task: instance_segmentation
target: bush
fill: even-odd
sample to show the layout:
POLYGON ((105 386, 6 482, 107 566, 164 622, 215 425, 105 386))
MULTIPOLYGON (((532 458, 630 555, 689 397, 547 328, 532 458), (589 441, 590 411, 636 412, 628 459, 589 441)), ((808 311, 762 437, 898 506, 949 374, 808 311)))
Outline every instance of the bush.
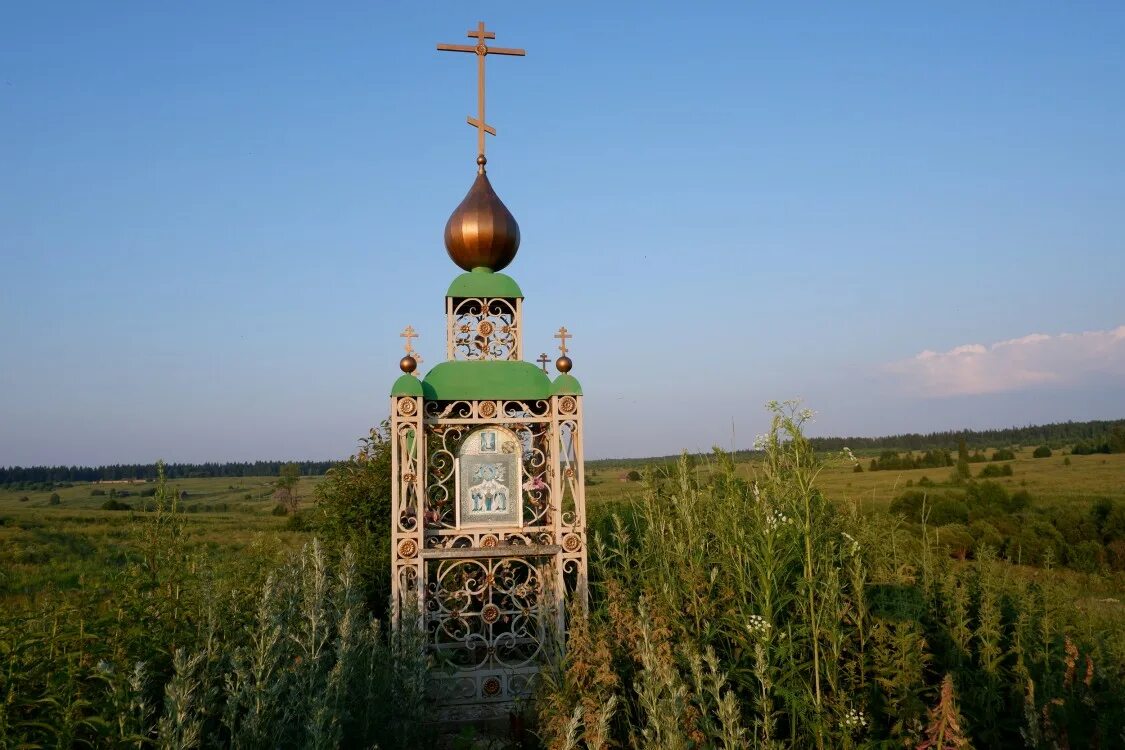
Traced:
POLYGON ((1048 458, 1052 456, 1052 451, 1049 447, 1045 445, 1041 445, 1034 450, 1033 454, 1033 458, 1048 458))
POLYGON ((27 496, 22 496, 19 498, 19 502, 23 503, 29 501, 29 497, 27 496))
POLYGON ((1065 543, 1059 531, 1047 521, 1033 517, 1024 524, 1019 533, 1009 540, 1007 556, 1010 561, 1026 565, 1043 565, 1049 561, 1059 565, 1063 560, 1062 552, 1065 543))
POLYGON ((100 506, 102 510, 111 511, 121 511, 132 510, 132 506, 126 503, 125 503, 112 498, 108 499, 100 506))
MULTIPOLYGON (((388 424, 384 422, 380 427, 372 428, 368 436, 362 439, 360 449, 355 455, 331 468, 313 492, 317 512, 302 519, 302 523, 308 522, 326 544, 326 550, 335 558, 349 545, 356 555, 356 563, 369 606, 380 616, 385 612, 390 593, 389 571, 391 510, 391 447, 388 424)), ((290 520, 305 514, 295 514, 290 520)))
POLYGON ((1016 457, 1015 453, 1009 449, 999 449, 993 453, 991 459, 993 462, 1014 460, 1016 457))
POLYGON ((104 489, 96 488, 91 490, 90 494, 92 497, 103 496, 106 494, 104 489))
POLYGON ((632 482, 636 482, 641 480, 641 474, 636 470, 630 470, 626 476, 627 481, 632 482))
POLYGON ((970 526, 970 531, 975 539, 974 548, 974 552, 982 546, 987 546, 998 552, 1004 546, 1005 538, 991 523, 981 520, 976 520, 970 526))
POLYGON ((978 478, 989 478, 1008 477, 1013 476, 1012 466, 1009 464, 999 465, 991 464, 982 468, 978 474, 978 478))
POLYGON ((938 546, 948 548, 951 556, 962 560, 967 558, 973 550, 975 543, 975 539, 967 526, 955 523, 938 526, 935 530, 935 536, 938 546))
POLYGON ((1082 572, 1093 573, 1102 569, 1106 564, 1107 556, 1105 548, 1097 541, 1087 540, 1071 546, 1067 550, 1067 564, 1071 567, 1082 572))
POLYGON ((918 480, 917 485, 920 487, 932 487, 936 484, 926 476, 923 476, 918 480))
POLYGON ((53 506, 61 504, 61 500, 60 496, 56 493, 52 493, 49 498, 48 504, 53 506))
POLYGON ((853 473, 863 473, 864 470, 861 464, 857 463, 856 463, 853 469, 853 473))
POLYGON ((1064 458, 1063 463, 1064 466, 1069 466, 1072 464, 1071 460, 1072 459, 1068 456, 1064 458))
POLYGON ((271 515, 276 516, 285 516, 289 514, 287 507, 283 504, 279 503, 271 510, 271 515))

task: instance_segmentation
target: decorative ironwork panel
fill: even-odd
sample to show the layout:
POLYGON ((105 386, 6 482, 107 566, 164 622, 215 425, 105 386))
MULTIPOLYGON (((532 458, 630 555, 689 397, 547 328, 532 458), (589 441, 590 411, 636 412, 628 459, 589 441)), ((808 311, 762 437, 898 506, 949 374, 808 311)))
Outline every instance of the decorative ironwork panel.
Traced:
POLYGON ((520 343, 520 300, 501 298, 467 298, 450 300, 447 311, 448 323, 448 358, 452 360, 518 360, 522 358, 520 343))

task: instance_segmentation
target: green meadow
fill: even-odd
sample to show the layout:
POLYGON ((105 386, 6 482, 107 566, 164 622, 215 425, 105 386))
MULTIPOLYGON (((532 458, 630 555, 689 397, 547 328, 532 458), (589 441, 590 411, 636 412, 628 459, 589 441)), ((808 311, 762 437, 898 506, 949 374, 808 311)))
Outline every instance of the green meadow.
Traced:
MULTIPOLYGON (((764 451, 739 460, 722 453, 636 461, 587 462, 592 606, 573 613, 569 652, 549 666, 517 734, 491 738, 494 747, 594 748, 797 747, 1113 747, 1125 742, 1125 453, 1074 454, 1065 446, 1037 459, 1034 445, 1011 450, 1011 458, 989 460, 998 449, 973 448, 974 462, 925 468, 870 470, 887 453, 816 452, 801 434, 802 418, 780 410, 764 451)), ((385 443, 375 432, 364 450, 329 475, 299 479, 296 512, 278 502, 276 477, 192 478, 158 481, 79 482, 0 490, 0 696, 0 746, 51 747, 421 747, 436 741, 425 720, 423 651, 408 635, 390 636, 376 618, 386 611, 386 488, 389 466, 385 443)), ((919 462, 924 454, 902 451, 893 462, 919 462)), ((478 746, 470 731, 458 746, 478 746)))

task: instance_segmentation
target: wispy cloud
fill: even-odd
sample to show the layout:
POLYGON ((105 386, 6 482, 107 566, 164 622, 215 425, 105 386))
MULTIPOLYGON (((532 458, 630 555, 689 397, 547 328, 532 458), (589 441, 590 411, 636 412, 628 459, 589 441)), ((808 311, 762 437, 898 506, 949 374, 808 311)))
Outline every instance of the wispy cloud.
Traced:
POLYGON ((1110 330, 1050 335, 1035 333, 1023 337, 989 344, 964 344, 945 352, 923 351, 912 358, 887 365, 885 370, 897 378, 905 390, 918 395, 939 396, 973 395, 1017 391, 1044 385, 1062 386, 1125 379, 1125 325, 1110 330))

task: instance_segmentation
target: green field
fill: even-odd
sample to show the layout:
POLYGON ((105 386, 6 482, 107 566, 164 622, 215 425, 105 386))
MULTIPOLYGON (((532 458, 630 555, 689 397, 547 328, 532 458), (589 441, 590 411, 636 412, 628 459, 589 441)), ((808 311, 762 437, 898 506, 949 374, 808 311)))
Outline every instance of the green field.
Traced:
MULTIPOLYGON (((779 722, 805 722, 796 746, 857 746, 866 729, 839 723, 857 715, 872 722, 871 736, 916 744, 950 674, 968 725, 983 747, 1035 732, 1033 747, 1049 747, 1053 731, 1075 732, 1074 742, 1115 739, 1125 712, 1125 471, 1125 454, 1033 456, 1027 447, 1009 461, 971 463, 972 481, 956 481, 954 468, 870 471, 870 455, 859 456, 863 472, 842 454, 821 454, 815 466, 793 457, 790 446, 776 449, 788 463, 772 469, 761 455, 726 467, 720 454, 627 463, 588 462, 587 491, 595 597, 588 642, 579 638, 536 709, 547 747, 561 746, 575 715, 590 729, 613 698, 627 704, 613 727, 619 747, 641 728, 658 726, 671 737, 709 711, 727 724, 695 727, 709 737, 751 730, 757 747, 772 747, 767 724, 738 725, 774 711, 779 722), (929 524, 888 508, 911 492, 963 503, 968 515, 955 523, 929 524), (723 709, 720 686, 703 689, 699 680, 728 680, 742 707, 723 709), (986 468, 1009 467, 1012 475, 976 482, 986 468), (693 672, 708 648, 718 655, 706 674, 693 672), (810 668, 833 686, 822 688, 807 680, 810 668), (816 667, 821 647, 839 651, 816 667), (1031 553, 1036 544, 1051 546, 1053 557, 1031 553), (763 635, 766 620, 785 643, 763 635), (777 695, 762 699, 762 685, 776 685, 777 695), (1018 511, 1003 505, 1025 491, 1018 511), (691 696, 687 708, 670 700, 673 695, 691 696), (643 480, 628 481, 633 469, 642 468, 643 480)), ((300 479, 298 516, 277 513, 274 477, 170 479, 163 497, 174 498, 179 513, 149 512, 156 482, 105 482, 0 491, 0 642, 10 666, 0 683, 10 702, 0 708, 0 740, 15 738, 32 746, 71 746, 77 738, 120 745, 192 746, 191 732, 206 731, 213 747, 235 732, 252 746, 334 746, 334 737, 382 737, 381 747, 415 747, 425 743, 402 734, 424 705, 419 691, 420 651, 369 632, 357 640, 343 624, 367 617, 386 602, 385 523, 364 533, 330 523, 317 526, 326 554, 311 546, 314 490, 334 487, 324 476, 300 479), (241 723, 264 690, 271 719, 255 728, 241 723), (272 677, 257 688, 242 668, 267 655, 272 677), (334 683, 329 664, 359 661, 372 666, 350 671, 349 684, 334 683), (343 548, 359 544, 358 567, 348 575, 343 548), (336 711, 346 722, 317 728, 314 719, 336 711), (128 674, 141 663, 151 677, 134 684, 128 674), (147 708, 126 717, 121 700, 147 708), (110 499, 130 509, 102 509, 110 499), (326 655, 306 663, 310 648, 326 655)), ((384 492, 346 483, 336 488, 347 509, 384 492)), ((365 481, 387 476, 377 467, 365 481)))

